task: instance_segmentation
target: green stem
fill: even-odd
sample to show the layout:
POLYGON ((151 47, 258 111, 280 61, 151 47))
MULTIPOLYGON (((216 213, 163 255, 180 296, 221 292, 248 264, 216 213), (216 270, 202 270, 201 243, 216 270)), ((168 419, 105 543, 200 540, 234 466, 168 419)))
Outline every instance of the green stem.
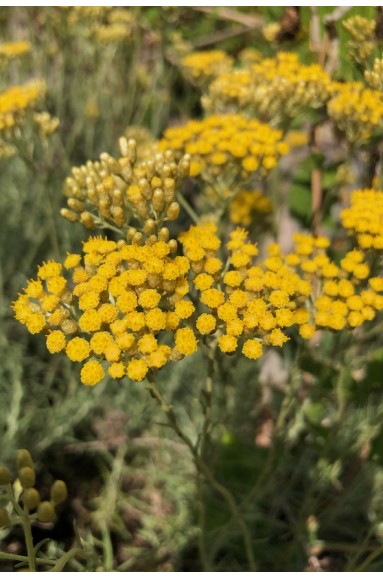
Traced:
POLYGON ((86 558, 86 554, 84 550, 80 548, 73 548, 67 552, 61 557, 57 560, 55 564, 52 568, 47 571, 51 572, 61 572, 69 561, 76 556, 86 558))
POLYGON ((200 219, 198 215, 180 192, 178 192, 177 195, 177 199, 179 203, 184 209, 195 224, 199 224, 200 219))
POLYGON ((208 466, 201 458, 196 447, 187 435, 181 430, 176 416, 171 405, 168 404, 151 376, 148 377, 148 388, 152 396, 156 399, 167 418, 170 425, 176 433, 189 449, 191 453, 198 472, 202 474, 213 489, 219 493, 225 501, 231 512, 233 518, 241 530, 250 571, 256 571, 256 565, 251 542, 251 537, 245 521, 231 492, 216 479, 208 466))
MULTIPOLYGON (((0 552, 0 560, 9 560, 19 562, 28 562, 29 564, 29 560, 28 556, 17 555, 13 554, 4 553, 0 552)), ((36 558, 36 563, 39 564, 53 565, 57 562, 56 561, 47 559, 45 558, 36 558)))
POLYGON ((26 506, 24 508, 24 514, 22 523, 23 527, 28 558, 29 562, 29 566, 31 571, 36 572, 36 556, 34 548, 33 541, 31 526, 29 516, 28 517, 29 512, 26 506))

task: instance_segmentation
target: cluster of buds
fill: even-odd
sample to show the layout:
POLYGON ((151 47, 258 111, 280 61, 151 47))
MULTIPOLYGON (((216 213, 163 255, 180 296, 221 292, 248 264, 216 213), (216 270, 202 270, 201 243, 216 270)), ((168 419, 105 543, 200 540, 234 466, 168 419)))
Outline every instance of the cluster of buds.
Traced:
POLYGON ((185 56, 181 62, 182 69, 186 77, 188 78, 195 84, 202 89, 205 89, 213 79, 219 75, 230 71, 233 65, 233 59, 226 52, 219 50, 214 50, 210 51, 206 51, 194 52, 185 56))
POLYGON ((57 117, 52 117, 48 112, 44 111, 33 114, 33 118, 38 128, 40 139, 44 140, 54 132, 58 129, 60 122, 57 117))
POLYGON ((363 17, 359 15, 356 15, 349 18, 343 22, 343 26, 347 33, 352 37, 348 42, 349 57, 359 64, 364 65, 366 61, 373 53, 375 46, 375 30, 376 24, 374 20, 363 17))
POLYGON ((383 58, 377 58, 374 60, 373 69, 371 70, 365 70, 364 75, 365 79, 368 85, 373 89, 381 91, 383 90, 383 58))
POLYGON ((68 199, 68 208, 62 209, 61 215, 72 222, 80 222, 89 229, 114 227, 128 235, 128 239, 140 244, 144 238, 149 238, 153 242, 169 239, 169 232, 164 223, 175 220, 178 216, 180 208, 176 198, 176 191, 179 181, 189 175, 189 156, 183 156, 177 163, 171 150, 155 154, 153 158, 137 163, 137 154, 135 141, 121 137, 120 142, 121 157, 116 159, 104 152, 97 162, 88 162, 85 166, 73 168, 71 176, 66 179, 64 192, 68 199))
POLYGON ((330 77, 318 64, 304 65, 300 63, 296 54, 279 52, 276 57, 262 60, 251 64, 246 68, 237 70, 218 76, 210 85, 208 93, 202 100, 205 109, 210 112, 238 111, 251 117, 255 116, 267 121, 272 121, 274 125, 284 124, 306 110, 323 106, 331 95, 332 82, 330 77))
POLYGON ((40 492, 35 488, 36 480, 35 469, 31 455, 27 450, 23 449, 18 451, 17 458, 17 478, 14 480, 9 469, 4 466, 0 466, 0 503, 5 505, 0 507, 0 527, 9 526, 20 523, 20 516, 26 516, 30 521, 37 520, 43 523, 50 523, 54 521, 56 517, 55 512, 55 507, 65 501, 67 497, 67 488, 65 482, 58 480, 54 481, 50 489, 50 500, 41 500, 40 492))

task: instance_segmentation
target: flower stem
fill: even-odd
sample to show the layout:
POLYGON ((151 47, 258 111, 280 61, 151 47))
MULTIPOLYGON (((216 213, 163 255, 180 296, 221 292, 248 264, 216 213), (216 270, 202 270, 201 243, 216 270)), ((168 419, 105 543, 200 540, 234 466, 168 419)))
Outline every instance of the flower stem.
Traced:
POLYGON ((147 379, 149 392, 156 399, 167 418, 169 424, 178 436, 185 444, 189 449, 192 456, 198 472, 202 474, 213 489, 219 493, 225 501, 231 513, 234 520, 241 530, 245 549, 250 571, 256 571, 256 565, 251 542, 251 537, 245 521, 231 492, 216 479, 208 466, 200 456, 196 447, 188 436, 184 433, 179 425, 176 415, 171 405, 169 405, 155 383, 151 375, 147 379))

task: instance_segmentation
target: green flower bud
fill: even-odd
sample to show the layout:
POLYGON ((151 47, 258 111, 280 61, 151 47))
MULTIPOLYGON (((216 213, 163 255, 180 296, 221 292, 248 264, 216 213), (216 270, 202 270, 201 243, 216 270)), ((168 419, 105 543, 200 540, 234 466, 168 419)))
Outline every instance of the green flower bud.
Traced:
POLYGON ((64 481, 60 480, 56 480, 51 487, 50 494, 50 496, 52 500, 55 505, 59 504, 65 501, 67 497, 68 493, 67 491, 67 487, 64 481))
POLYGON ((6 509, 1 507, 0 508, 0 528, 3 527, 10 525, 11 521, 10 520, 9 515, 6 509))
POLYGON ((0 466, 0 486, 9 484, 10 482, 11 484, 11 476, 10 472, 8 468, 4 466, 0 466))
POLYGON ((33 510, 31 509, 36 509, 40 502, 40 495, 38 491, 34 488, 29 488, 25 489, 21 497, 22 501, 28 509, 33 510))
POLYGON ((17 469, 20 470, 24 467, 28 467, 33 468, 33 461, 31 455, 29 451, 25 449, 22 449, 18 451, 17 456, 17 469))
POLYGON ((28 488, 34 486, 35 482, 35 474, 34 470, 30 467, 26 466, 26 467, 21 468, 19 472, 19 477, 21 485, 24 488, 28 488))
POLYGON ((39 504, 37 511, 37 516, 38 520, 44 523, 49 523, 54 521, 55 517, 55 512, 54 507, 52 503, 48 501, 44 501, 39 504))

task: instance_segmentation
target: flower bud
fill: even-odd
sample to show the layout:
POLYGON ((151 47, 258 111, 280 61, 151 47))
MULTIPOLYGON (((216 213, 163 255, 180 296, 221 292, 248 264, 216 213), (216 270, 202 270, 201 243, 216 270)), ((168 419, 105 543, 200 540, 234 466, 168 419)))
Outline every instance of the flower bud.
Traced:
POLYGON ((90 228, 91 229, 95 228, 95 223, 93 215, 87 211, 85 211, 81 213, 80 218, 81 222, 83 223, 86 228, 90 228))
POLYGON ((0 486, 10 484, 11 482, 11 476, 10 472, 8 468, 4 466, 0 466, 0 486))
POLYGON ((31 467, 27 466, 25 466, 19 470, 19 477, 21 485, 24 488, 29 488, 35 485, 35 472, 31 467))
POLYGON ((1 507, 0 508, 0 528, 10 525, 11 521, 10 520, 9 515, 6 509, 1 507))
POLYGON ((36 509, 40 502, 40 495, 38 491, 34 488, 26 488, 22 494, 21 499, 22 501, 28 509, 33 510, 31 509, 36 509))
POLYGON ((62 208, 60 211, 61 216, 73 223, 77 222, 79 219, 79 218, 78 214, 73 211, 70 210, 65 208, 62 208))
POLYGON ((60 480, 56 480, 51 487, 50 494, 51 500, 52 500, 54 504, 59 504, 65 501, 67 497, 68 494, 66 485, 64 481, 60 480))
POLYGON ((178 245, 176 240, 175 239, 171 239, 170 241, 169 239, 168 245, 169 249, 172 254, 175 254, 177 251, 178 245))
POLYGON ((33 461, 31 455, 29 451, 25 449, 22 449, 18 451, 17 456, 17 466, 18 470, 19 470, 24 467, 28 467, 33 468, 33 461))
POLYGON ((168 219, 173 221, 173 220, 177 219, 178 216, 180 211, 180 207, 178 203, 176 202, 172 202, 168 208, 167 213, 167 217, 168 219))
POLYGON ((161 241, 168 242, 169 240, 169 235, 170 237, 169 229, 166 227, 164 227, 159 231, 158 238, 161 241))
POLYGON ((47 523, 53 522, 55 518, 55 512, 54 507, 52 503, 48 501, 44 501, 39 504, 37 511, 37 517, 40 522, 47 523))
POLYGON ((162 189, 156 189, 153 194, 152 199, 152 204, 153 208, 156 212, 160 212, 164 209, 165 203, 164 193, 162 189))
POLYGON ((77 323, 73 320, 69 319, 65 319, 62 323, 60 327, 63 332, 68 335, 73 334, 77 332, 78 327, 77 323))

